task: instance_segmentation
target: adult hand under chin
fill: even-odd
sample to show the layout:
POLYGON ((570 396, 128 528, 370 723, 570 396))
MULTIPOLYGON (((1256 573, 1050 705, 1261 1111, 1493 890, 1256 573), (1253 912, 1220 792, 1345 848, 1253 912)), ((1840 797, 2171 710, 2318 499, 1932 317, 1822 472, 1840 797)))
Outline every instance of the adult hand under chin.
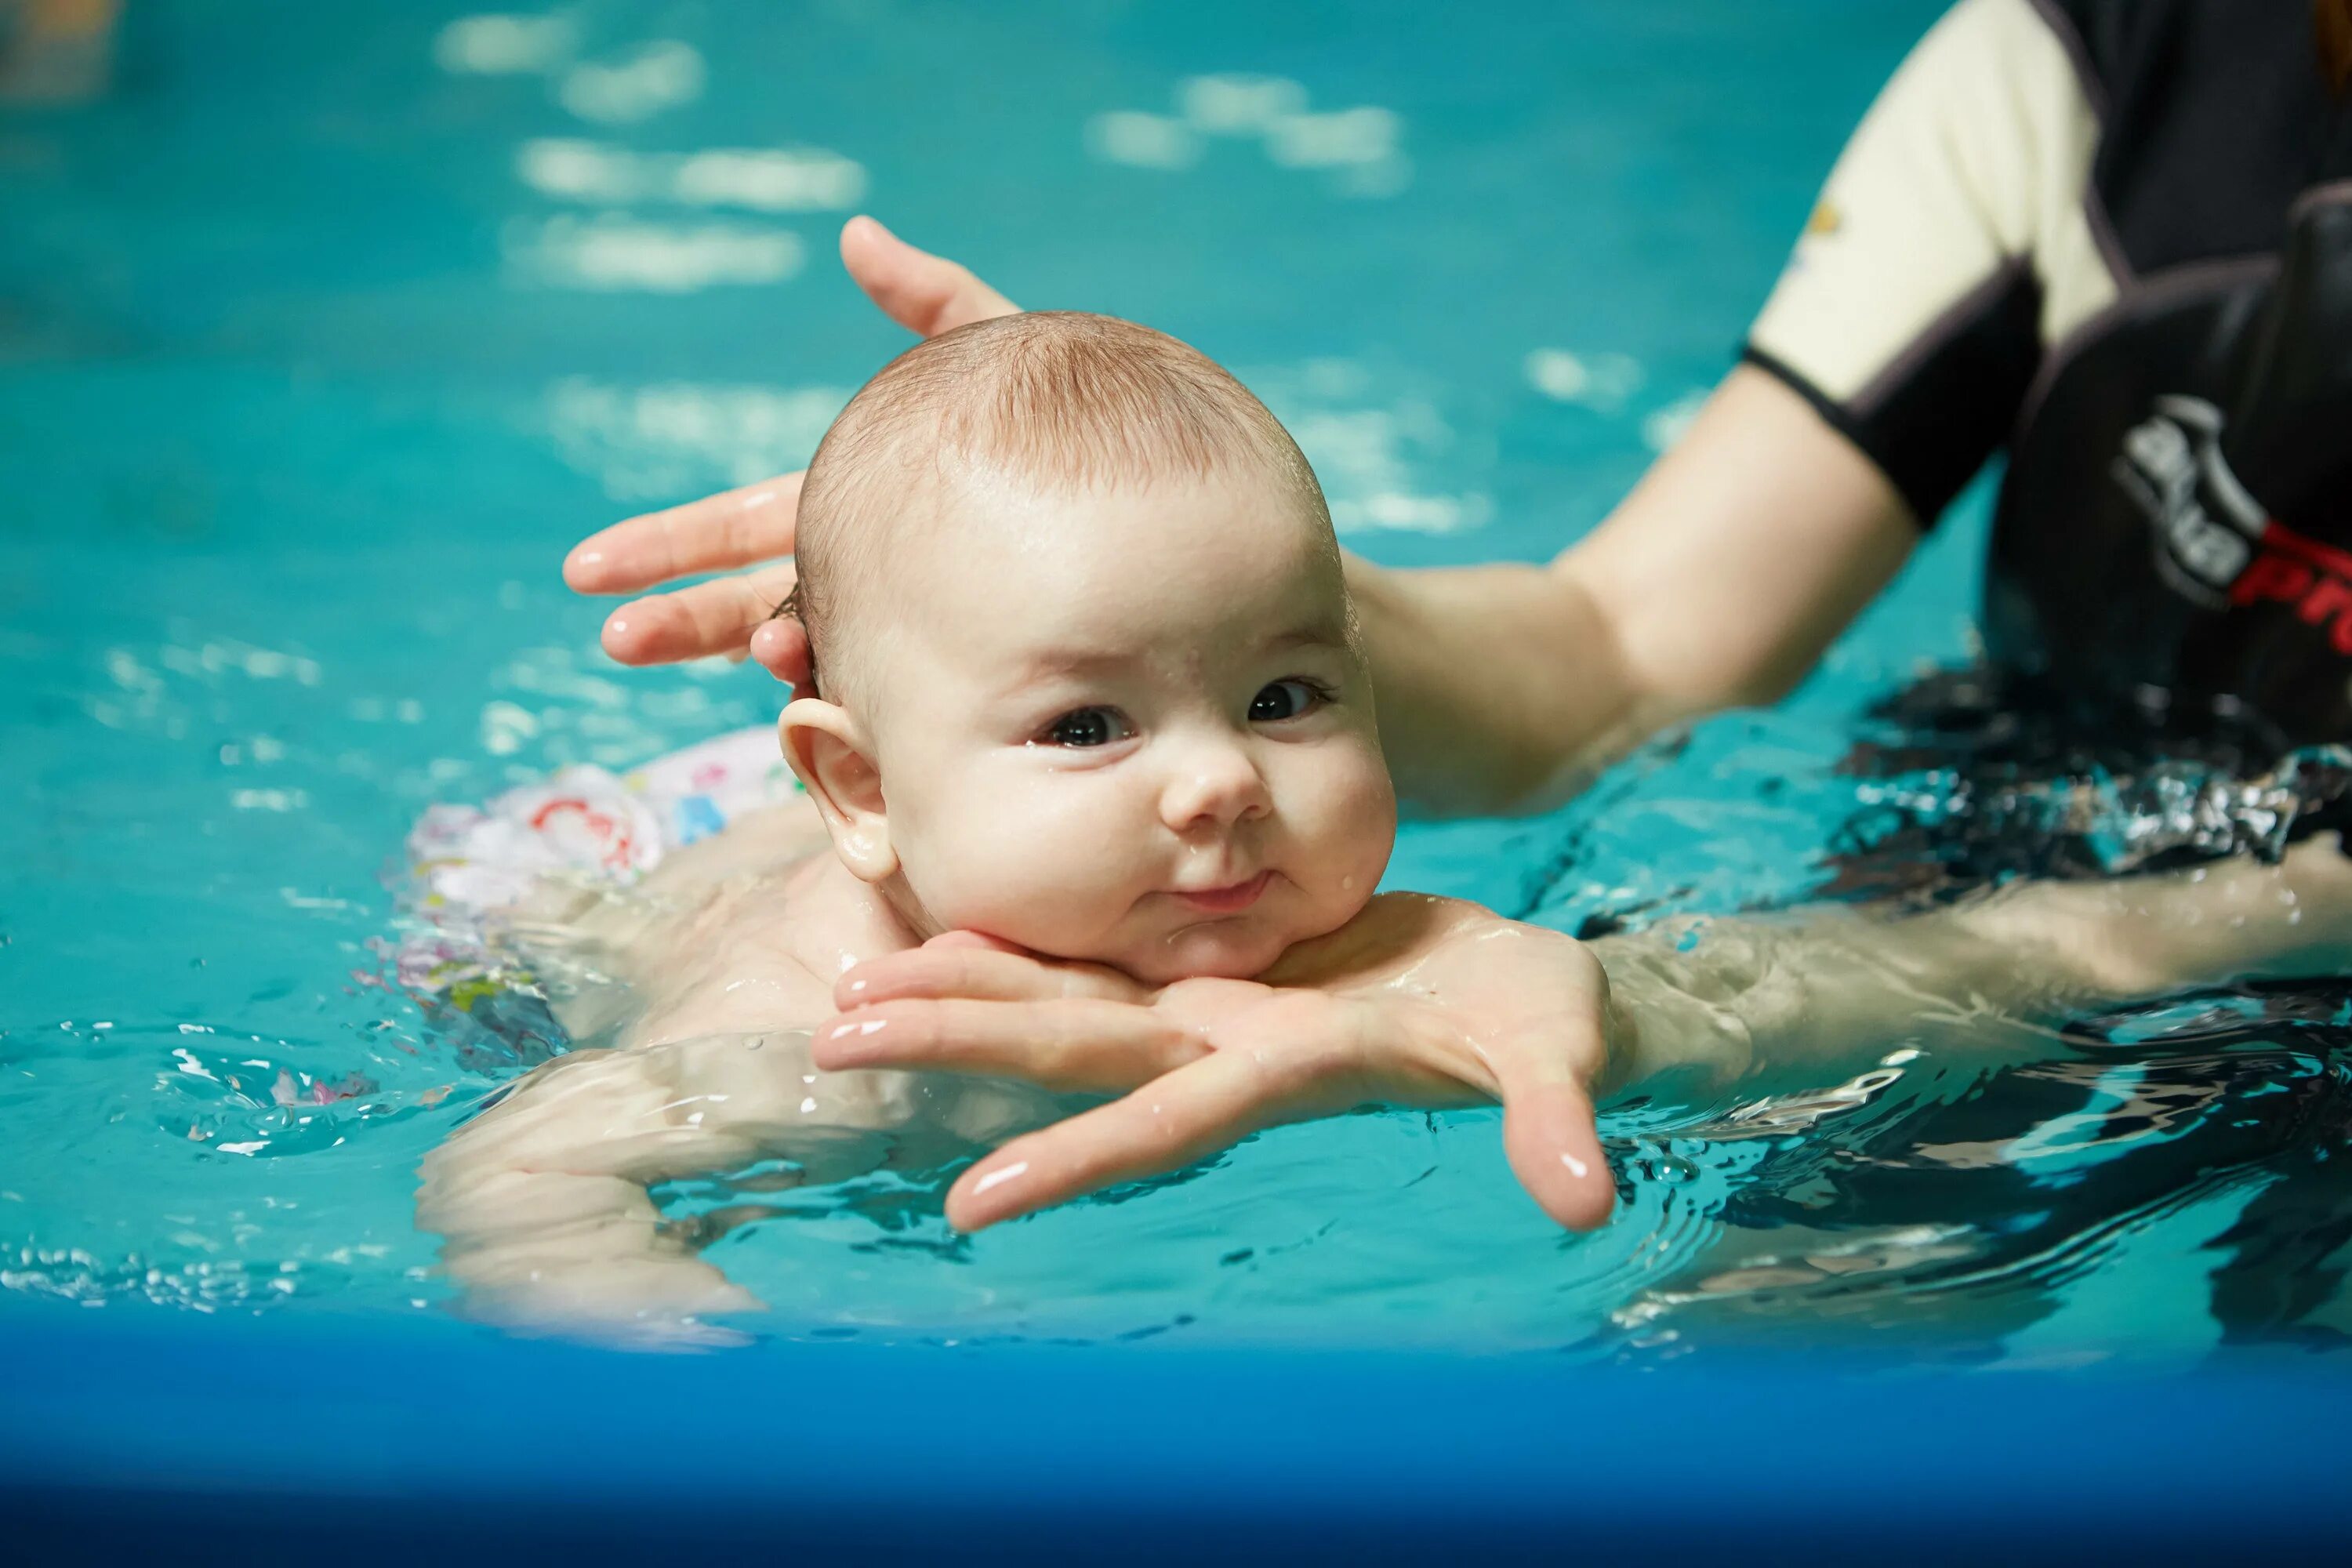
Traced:
POLYGON ((1119 1097, 1007 1143, 967 1171, 948 1194, 947 1217, 969 1232, 1115 1185, 1179 1170, 1266 1128, 1381 1103, 1434 1108, 1503 1102, 1507 1152, 1523 1185, 1553 1219, 1574 1230, 1600 1226, 1613 1210, 1614 1182, 1599 1142, 1589 1088, 1606 1062, 1606 985, 1597 964, 1574 943, 1561 1000, 1533 1030, 1449 1000, 1444 984, 1417 994, 1384 985, 1336 992, 1234 980, 1185 980, 1156 990, 1105 967, 1046 960, 986 937, 957 932, 848 970, 835 987, 841 1016, 817 1032, 814 1059, 824 1070, 885 1068, 1018 1079, 1052 1090, 1119 1097))

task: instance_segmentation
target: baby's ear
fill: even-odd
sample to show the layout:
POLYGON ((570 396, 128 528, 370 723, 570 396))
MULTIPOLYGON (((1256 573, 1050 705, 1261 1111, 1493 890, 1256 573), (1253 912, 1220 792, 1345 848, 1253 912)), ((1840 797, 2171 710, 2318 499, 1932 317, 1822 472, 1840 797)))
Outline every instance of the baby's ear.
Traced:
POLYGON ((881 883, 898 868, 891 843, 880 773, 867 742, 845 709, 819 698, 799 698, 788 704, 780 720, 779 733, 782 753, 822 815, 840 858, 861 880, 881 883))

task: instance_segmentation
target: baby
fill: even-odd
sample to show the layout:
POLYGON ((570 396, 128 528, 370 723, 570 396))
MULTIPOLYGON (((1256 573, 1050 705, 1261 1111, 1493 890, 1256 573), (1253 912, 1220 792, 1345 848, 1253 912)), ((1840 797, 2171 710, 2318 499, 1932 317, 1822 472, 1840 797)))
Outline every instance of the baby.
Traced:
MULTIPOLYGON (((992 320, 928 341, 890 363, 851 401, 819 447, 800 500, 797 608, 815 654, 815 679, 781 717, 782 752, 806 792, 672 855, 625 895, 548 885, 510 914, 541 950, 561 947, 583 978, 557 1005, 573 1039, 611 1039, 538 1068, 426 1159, 419 1213, 475 1310, 518 1320, 677 1325, 758 1305, 698 1256, 701 1233, 662 1223, 649 1184, 782 1157, 820 1181, 880 1162, 940 1164, 1055 1114, 1044 1098, 986 1079, 817 1069, 810 1034, 835 1015, 839 977, 855 965, 961 931, 1183 994, 1204 1016, 1263 995, 1270 970, 1283 987, 1443 984, 1450 1001, 1492 999, 1498 1028, 1540 1027, 1570 939, 1443 900, 1372 894, 1391 850, 1397 816, 1332 527, 1313 472, 1279 423, 1234 378, 1192 349, 1149 329, 1097 315, 1039 312, 992 320)), ((1597 1224, 1610 1205, 1606 1169, 1587 1129, 1576 1143, 1555 1209, 1597 1224)), ((856 1040, 828 1042, 826 1060, 854 1058, 856 1040)))

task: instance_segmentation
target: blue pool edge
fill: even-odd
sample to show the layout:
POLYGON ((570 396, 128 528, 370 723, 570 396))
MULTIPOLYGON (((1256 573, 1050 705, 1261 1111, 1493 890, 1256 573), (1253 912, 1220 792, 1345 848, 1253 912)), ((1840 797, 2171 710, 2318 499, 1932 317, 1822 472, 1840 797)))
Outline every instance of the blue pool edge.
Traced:
POLYGON ((1658 1364, 1594 1366, 1549 1356, 1128 1346, 772 1343, 750 1351, 656 1355, 512 1339, 448 1321, 369 1317, 184 1318, 165 1311, 13 1307, 0 1317, 0 1512, 12 1544, 243 1561, 278 1546, 359 1562, 486 1557, 531 1546, 582 1563, 814 1553, 871 1561, 1009 1560, 1088 1540, 1129 1561, 1199 1561, 1204 1554, 1414 1561, 1473 1551, 1554 1559, 1701 1548, 1774 1562, 2008 1562, 2097 1554, 2180 1562, 2257 1550, 2270 1562, 2341 1561, 2352 1521, 2343 1418, 2352 1380, 2293 1352, 2216 1363, 2177 1376, 2080 1370, 1926 1371, 1870 1351, 1703 1355, 1658 1364))

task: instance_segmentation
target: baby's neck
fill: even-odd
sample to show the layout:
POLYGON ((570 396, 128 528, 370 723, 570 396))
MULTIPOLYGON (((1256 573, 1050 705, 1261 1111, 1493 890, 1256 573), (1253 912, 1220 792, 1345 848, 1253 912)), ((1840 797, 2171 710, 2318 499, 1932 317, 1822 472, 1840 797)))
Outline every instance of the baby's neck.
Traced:
POLYGON ((795 956, 827 984, 853 965, 890 953, 921 946, 929 934, 883 889, 858 878, 833 853, 815 855, 785 888, 785 907, 791 913, 788 944, 795 956))

